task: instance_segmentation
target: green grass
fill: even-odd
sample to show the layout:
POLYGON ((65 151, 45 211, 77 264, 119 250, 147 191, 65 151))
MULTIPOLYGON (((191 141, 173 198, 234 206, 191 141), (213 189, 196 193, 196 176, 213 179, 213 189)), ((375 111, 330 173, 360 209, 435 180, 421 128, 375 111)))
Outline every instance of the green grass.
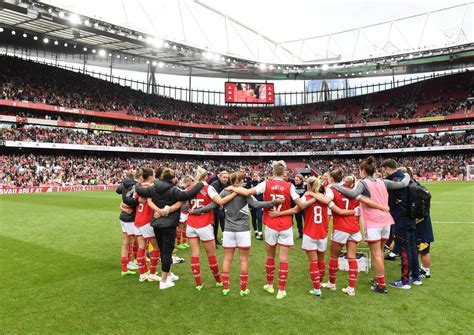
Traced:
MULTIPOLYGON (((60 193, 0 196, 0 333, 191 333, 258 333, 313 334, 318 332, 329 333, 472 333, 474 328, 472 313, 474 309, 473 278, 472 264, 474 259, 474 182, 429 183, 433 196, 432 214, 436 241, 432 247, 433 263, 431 279, 425 280, 422 287, 415 287, 408 291, 390 289, 388 295, 375 294, 369 291, 368 280, 371 274, 359 274, 356 297, 348 297, 339 292, 325 292, 321 300, 307 294, 311 287, 305 254, 300 249, 300 239, 290 253, 290 268, 286 299, 279 301, 261 289, 265 279, 264 243, 254 239, 250 259, 249 297, 238 297, 238 268, 235 262, 231 274, 231 294, 226 297, 221 296, 220 290, 209 286, 199 293, 195 290, 189 264, 189 250, 178 251, 188 262, 173 267, 173 271, 181 277, 175 288, 163 291, 158 290, 158 285, 149 283, 139 284, 136 277, 120 278, 120 260, 119 255, 121 236, 118 215, 119 198, 112 192, 60 193)), ((399 279, 399 262, 386 262, 387 280, 399 279)), ((206 263, 202 260, 203 280, 211 285, 212 277, 206 263)), ((338 272, 339 289, 346 283, 348 273, 338 272)), ((218 258, 222 261, 222 249, 218 249, 218 258)))

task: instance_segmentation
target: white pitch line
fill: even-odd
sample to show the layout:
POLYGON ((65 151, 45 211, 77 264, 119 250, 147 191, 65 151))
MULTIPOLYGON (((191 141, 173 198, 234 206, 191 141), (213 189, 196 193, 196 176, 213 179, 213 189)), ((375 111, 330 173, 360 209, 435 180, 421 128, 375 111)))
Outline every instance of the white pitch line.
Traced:
POLYGON ((472 221, 434 221, 431 223, 439 223, 456 224, 474 224, 474 222, 472 221))
POLYGON ((470 203, 472 202, 458 201, 431 201, 432 204, 447 204, 454 203, 452 204, 456 203, 463 204, 470 203))

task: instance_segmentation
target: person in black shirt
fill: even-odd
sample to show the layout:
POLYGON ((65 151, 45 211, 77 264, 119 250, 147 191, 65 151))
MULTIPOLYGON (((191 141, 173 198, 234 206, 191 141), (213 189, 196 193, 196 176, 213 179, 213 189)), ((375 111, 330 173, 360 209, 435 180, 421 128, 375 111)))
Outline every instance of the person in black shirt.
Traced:
MULTIPOLYGON (((415 236, 416 226, 416 221, 407 215, 408 201, 408 188, 405 187, 401 189, 389 191, 389 201, 390 213, 394 220, 394 236, 396 245, 398 246, 401 258, 401 279, 389 283, 390 286, 403 289, 411 289, 411 282, 415 285, 421 285, 420 271, 418 257, 416 249, 416 240, 415 236)), ((393 181, 401 181, 404 177, 403 171, 397 169, 398 165, 396 161, 392 159, 387 159, 381 163, 382 170, 387 179, 393 181)), ((409 183, 413 183, 412 179, 409 183)))
MULTIPOLYGON (((294 183, 296 191, 300 197, 303 196, 306 191, 305 184, 304 186, 303 180, 304 182, 304 177, 300 174, 299 174, 295 176, 294 183)), ((303 236, 303 227, 304 211, 297 212, 294 216, 296 222, 300 240, 303 236)), ((294 207, 294 204, 292 200, 292 207, 294 207)))
MULTIPOLYGON (((220 225, 222 233, 224 231, 225 221, 225 213, 223 208, 218 208, 214 210, 214 235, 216 243, 216 247, 221 244, 217 238, 219 225, 220 225)), ((228 180, 229 182, 229 174, 226 170, 222 170, 217 176, 216 180, 210 184, 216 191, 219 195, 225 187, 229 186, 228 180)))
MULTIPOLYGON (((263 240, 263 224, 262 226, 263 208, 257 208, 251 207, 251 219, 253 230, 254 230, 255 238, 259 240, 263 240)), ((252 173, 251 181, 250 179, 244 186, 249 189, 257 186, 260 182, 260 174, 256 171, 252 173)), ((255 196, 256 200, 263 201, 263 193, 255 196)))
POLYGON ((121 276, 134 275, 136 273, 128 268, 136 269, 131 262, 129 254, 129 247, 133 242, 136 228, 134 224, 135 216, 135 208, 138 204, 138 200, 133 195, 137 181, 133 178, 140 178, 141 173, 129 172, 115 191, 122 196, 122 202, 131 208, 129 210, 121 210, 119 218, 122 226, 123 238, 121 252, 121 276))
POLYGON ((147 198, 151 198, 153 203, 160 209, 165 208, 166 215, 157 217, 155 215, 151 225, 153 227, 158 244, 161 252, 162 274, 162 279, 160 283, 160 289, 166 289, 174 286, 174 280, 180 279, 170 272, 172 261, 172 254, 176 237, 176 229, 179 224, 180 210, 170 211, 170 207, 181 201, 189 200, 195 197, 204 185, 202 182, 197 183, 191 190, 181 190, 176 185, 175 171, 169 168, 165 168, 159 178, 155 182, 153 186, 145 188, 137 185, 135 188, 136 192, 140 197, 147 198))

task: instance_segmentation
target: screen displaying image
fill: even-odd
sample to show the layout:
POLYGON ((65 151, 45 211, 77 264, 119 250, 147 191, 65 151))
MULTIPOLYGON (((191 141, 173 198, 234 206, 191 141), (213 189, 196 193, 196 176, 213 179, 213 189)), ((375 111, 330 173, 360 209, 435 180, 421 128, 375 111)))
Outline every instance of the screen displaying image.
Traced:
POLYGON ((226 96, 225 99, 226 103, 242 103, 265 104, 273 104, 275 101, 274 88, 274 84, 262 83, 253 83, 231 82, 225 82, 225 92, 226 96))

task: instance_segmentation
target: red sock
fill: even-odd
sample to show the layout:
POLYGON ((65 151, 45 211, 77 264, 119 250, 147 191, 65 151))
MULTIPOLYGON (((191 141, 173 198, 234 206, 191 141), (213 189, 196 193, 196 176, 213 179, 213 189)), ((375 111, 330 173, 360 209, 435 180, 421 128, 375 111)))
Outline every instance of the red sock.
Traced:
POLYGON ((286 261, 280 261, 280 267, 278 276, 279 278, 279 289, 280 291, 284 291, 285 290, 288 274, 288 262, 286 261))
POLYGON ((181 237, 182 231, 181 227, 178 226, 177 228, 176 239, 176 244, 179 245, 181 244, 181 237))
POLYGON ((128 250, 128 254, 127 256, 129 260, 132 258, 133 245, 132 244, 134 243, 129 243, 128 250))
POLYGON ((137 252, 137 260, 139 272, 141 274, 145 274, 146 272, 146 262, 145 249, 143 249, 139 248, 137 252))
POLYGON ((135 260, 137 260, 138 246, 138 245, 137 241, 134 241, 133 244, 133 248, 132 246, 133 251, 133 255, 135 260))
POLYGON ((127 257, 121 257, 121 266, 122 272, 124 272, 128 271, 128 269, 127 265, 130 259, 127 257))
POLYGON ((324 282, 324 280, 326 269, 325 261, 323 259, 322 261, 318 261, 318 264, 320 276, 320 282, 324 282))
POLYGON ((318 265, 318 261, 310 261, 309 263, 309 267, 310 277, 312 281, 314 289, 320 289, 320 275, 318 265))
POLYGON ((194 278, 196 283, 196 286, 200 286, 202 285, 201 278, 200 261, 200 258, 198 257, 191 257, 191 269, 193 273, 194 278))
POLYGON ((329 281, 331 284, 335 284, 336 282, 336 275, 338 271, 338 258, 336 258, 330 257, 329 262, 329 281))
POLYGON ((248 273, 246 272, 241 272, 240 275, 240 289, 241 291, 245 291, 247 288, 248 277, 248 273))
POLYGON ((150 274, 156 274, 156 270, 158 261, 160 254, 160 250, 158 249, 153 249, 150 256, 150 274))
POLYGON ((183 227, 182 232, 182 243, 187 243, 186 227, 183 227))
POLYGON ((349 260, 348 258, 349 270, 349 281, 348 286, 352 288, 354 288, 356 283, 358 272, 358 264, 356 259, 354 258, 350 258, 349 260))
POLYGON ((274 276, 275 272, 275 259, 273 258, 267 257, 266 262, 266 269, 267 285, 273 285, 274 276))
POLYGON ((218 283, 222 282, 221 276, 219 270, 219 265, 217 259, 218 258, 214 255, 212 256, 208 256, 208 261, 210 269, 214 277, 216 282, 218 283))
POLYGON ((230 273, 228 272, 222 272, 222 277, 223 289, 229 289, 230 273))
POLYGON ((385 280, 384 275, 380 276, 375 276, 375 280, 378 286, 378 287, 383 288, 385 288, 385 280))

